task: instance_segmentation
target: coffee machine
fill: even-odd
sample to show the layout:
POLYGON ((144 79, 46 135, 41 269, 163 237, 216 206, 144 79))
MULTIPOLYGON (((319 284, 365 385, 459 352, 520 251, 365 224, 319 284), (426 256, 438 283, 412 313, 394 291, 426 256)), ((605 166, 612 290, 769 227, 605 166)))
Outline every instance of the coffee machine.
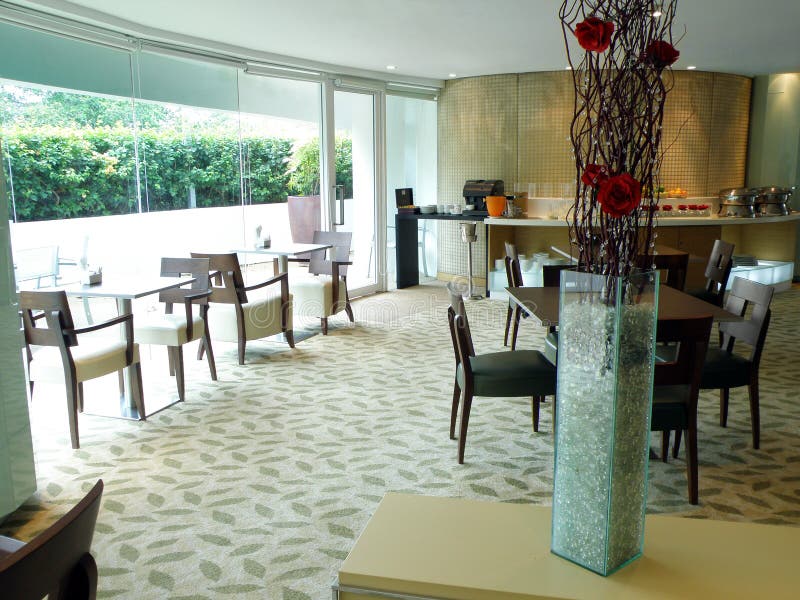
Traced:
POLYGON ((466 204, 474 205, 474 211, 465 211, 464 214, 483 215, 489 216, 486 208, 485 199, 488 196, 504 196, 504 184, 503 180, 467 180, 463 189, 463 194, 466 204))

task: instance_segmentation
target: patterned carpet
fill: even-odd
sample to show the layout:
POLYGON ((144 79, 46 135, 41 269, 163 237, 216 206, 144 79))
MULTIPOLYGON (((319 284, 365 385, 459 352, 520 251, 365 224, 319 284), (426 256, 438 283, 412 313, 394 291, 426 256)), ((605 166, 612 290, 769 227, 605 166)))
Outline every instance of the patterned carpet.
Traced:
MULTIPOLYGON (((211 383, 205 364, 187 359, 187 402, 170 407, 141 423, 81 415, 82 449, 70 450, 62 390, 55 386, 39 388, 31 406, 40 491, 2 525, 2 533, 29 539, 74 504, 99 477, 107 484, 93 548, 100 570, 100 598, 216 598, 327 599, 331 580, 385 492, 394 491, 528 503, 551 503, 553 453, 549 410, 543 410, 540 434, 530 431, 530 400, 478 398, 473 406, 465 465, 456 464, 456 442, 447 439, 453 367, 442 287, 432 286, 373 297, 356 303, 357 323, 351 327, 342 316, 332 320, 331 334, 303 340, 294 351, 276 342, 252 342, 245 367, 237 365, 235 346, 219 344, 216 349, 220 381, 211 383)), ((649 510, 705 518, 800 524, 800 423, 795 358, 800 289, 776 295, 773 320, 762 365, 762 450, 751 449, 746 390, 733 390, 728 429, 718 427, 716 393, 702 394, 700 421, 700 507, 686 503, 685 460, 650 461, 649 510)), ((485 301, 467 305, 478 352, 501 350, 505 302, 485 301)), ((174 382, 165 376, 165 358, 156 353, 143 367, 147 398, 175 394, 174 382)), ((522 347, 541 348, 544 329, 529 321, 521 325, 522 347)))

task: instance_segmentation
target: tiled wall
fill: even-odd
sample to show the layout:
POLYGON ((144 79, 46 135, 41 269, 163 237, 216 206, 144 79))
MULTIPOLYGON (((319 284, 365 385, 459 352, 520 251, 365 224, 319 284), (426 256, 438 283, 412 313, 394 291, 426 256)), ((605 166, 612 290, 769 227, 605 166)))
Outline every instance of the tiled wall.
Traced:
MULTIPOLYGON (((440 96, 438 126, 439 152, 438 203, 463 203, 462 188, 466 179, 504 179, 507 190, 524 184, 537 183, 555 190, 561 185, 575 180, 575 169, 568 137, 573 108, 572 73, 565 71, 479 77, 448 81, 440 96)), ((695 197, 716 195, 721 188, 744 186, 749 122, 751 80, 745 77, 713 73, 680 71, 674 73, 674 87, 667 100, 662 141, 665 154, 661 169, 661 182, 667 188, 682 187, 695 197)), ((439 271, 443 276, 464 274, 466 270, 466 252, 456 224, 441 222, 439 226, 439 271)), ((485 277, 485 266, 478 258, 484 255, 485 237, 481 235, 474 251, 477 276, 485 277)))

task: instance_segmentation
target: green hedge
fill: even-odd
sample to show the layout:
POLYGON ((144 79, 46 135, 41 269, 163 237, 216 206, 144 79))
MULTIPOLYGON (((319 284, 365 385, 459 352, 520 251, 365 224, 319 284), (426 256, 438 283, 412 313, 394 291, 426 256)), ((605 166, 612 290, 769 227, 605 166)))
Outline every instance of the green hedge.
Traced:
MULTIPOLYGON (((58 127, 54 126, 12 127, 3 130, 6 169, 10 157, 13 194, 18 222, 122 214, 138 212, 134 138, 130 129, 122 126, 82 127, 58 127)), ((172 210, 189 207, 190 188, 194 188, 197 206, 233 206, 241 203, 240 148, 238 135, 225 131, 205 131, 187 136, 176 130, 143 129, 138 134, 142 211, 172 210)), ((293 161, 293 143, 290 139, 245 137, 241 144, 246 202, 256 204, 283 202, 288 195, 305 195, 319 186, 317 141, 302 146, 303 161, 293 161)), ((350 140, 337 140, 337 168, 341 167, 341 179, 349 179, 347 189, 352 190, 352 165, 350 140)))

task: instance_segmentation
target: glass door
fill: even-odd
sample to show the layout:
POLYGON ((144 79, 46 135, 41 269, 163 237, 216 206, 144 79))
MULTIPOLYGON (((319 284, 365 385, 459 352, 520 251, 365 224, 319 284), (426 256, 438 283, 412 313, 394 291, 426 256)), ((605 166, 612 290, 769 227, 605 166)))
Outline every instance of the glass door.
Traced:
POLYGON ((383 95, 378 91, 334 86, 332 91, 333 125, 333 144, 328 141, 326 145, 329 157, 333 145, 334 161, 329 162, 330 181, 328 209, 330 230, 352 232, 352 238, 350 259, 353 263, 348 270, 348 287, 351 297, 381 290, 384 284, 385 245, 382 234, 378 240, 376 234, 383 231, 376 226, 381 218, 379 211, 379 198, 382 194, 381 178, 378 163, 381 132, 379 125, 383 95))

